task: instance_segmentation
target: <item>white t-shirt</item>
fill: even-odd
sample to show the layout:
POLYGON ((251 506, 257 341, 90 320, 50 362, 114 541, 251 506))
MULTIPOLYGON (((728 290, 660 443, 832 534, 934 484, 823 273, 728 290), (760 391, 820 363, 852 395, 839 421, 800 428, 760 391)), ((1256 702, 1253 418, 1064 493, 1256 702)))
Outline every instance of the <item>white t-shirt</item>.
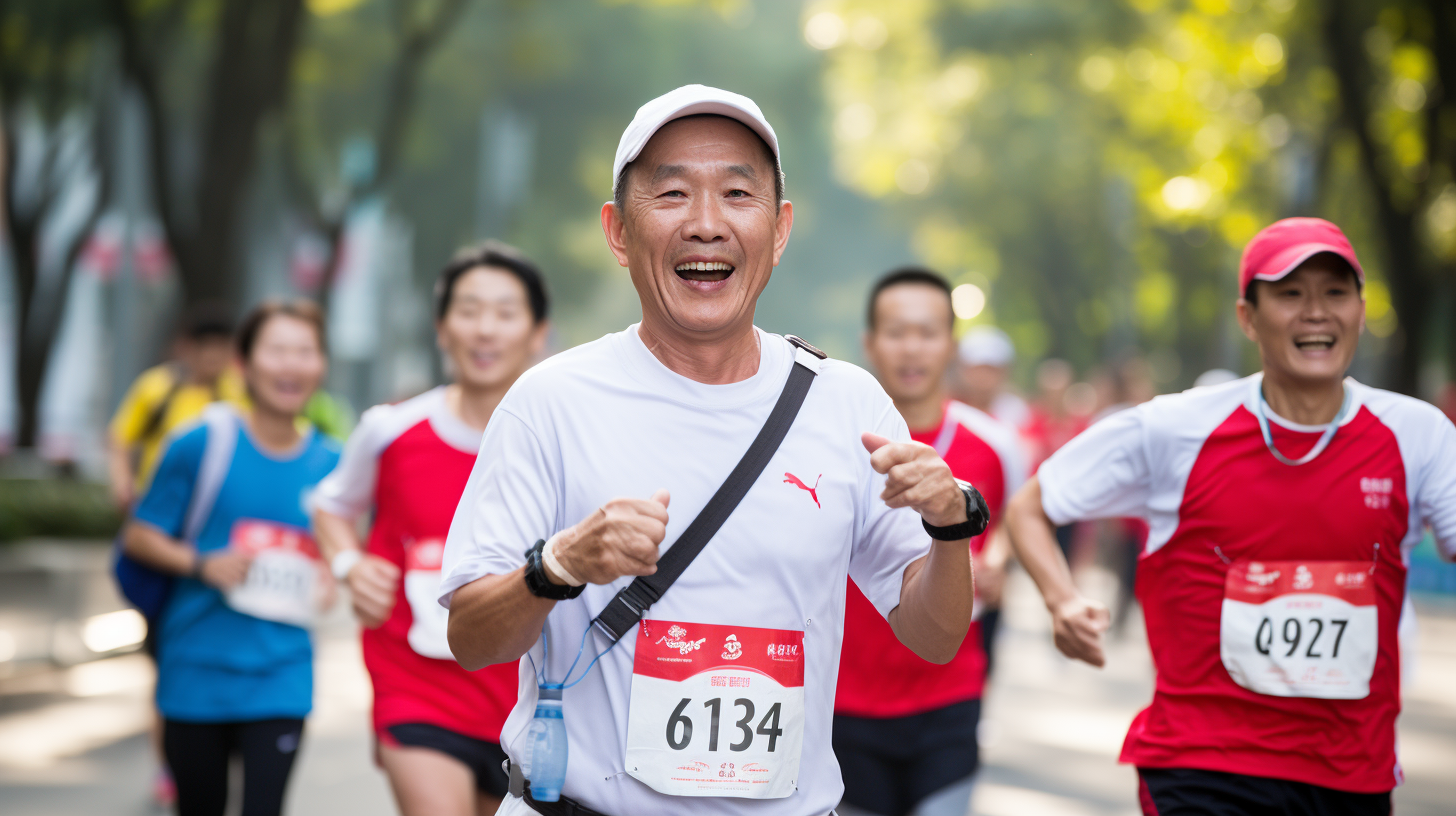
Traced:
MULTIPOLYGON (((909 432, 888 396, 869 374, 849 363, 825 360, 788 435, 747 496, 689 568, 647 614, 646 619, 803 631, 805 720, 797 791, 784 798, 674 797, 658 793, 625 772, 624 759, 635 647, 634 634, 627 635, 563 698, 570 756, 563 794, 607 814, 825 814, 836 806, 844 790, 830 740, 848 575, 885 616, 899 603, 904 568, 931 547, 916 512, 890 509, 878 498, 885 479, 873 471, 859 436, 867 430, 904 442, 909 432)), ((731 471, 766 420, 793 366, 794 348, 779 336, 758 332, 762 360, 755 376, 726 386, 701 384, 668 370, 645 348, 634 327, 555 356, 521 377, 492 417, 447 541, 441 603, 448 605, 454 590, 485 575, 509 573, 522 565, 529 546, 581 520, 613 497, 647 498, 662 487, 671 492, 665 548, 678 537, 731 471)), ((557 604, 544 627, 552 650, 544 665, 548 680, 560 683, 590 622, 630 578, 605 586, 589 585, 579 598, 557 604)), ((519 763, 538 692, 530 660, 521 660, 521 697, 502 734, 501 745, 519 763)), ((593 633, 576 673, 580 674, 603 640, 593 633)), ((539 640, 529 653, 540 668, 544 649, 539 640)), ((525 805, 508 801, 503 814, 525 805)))

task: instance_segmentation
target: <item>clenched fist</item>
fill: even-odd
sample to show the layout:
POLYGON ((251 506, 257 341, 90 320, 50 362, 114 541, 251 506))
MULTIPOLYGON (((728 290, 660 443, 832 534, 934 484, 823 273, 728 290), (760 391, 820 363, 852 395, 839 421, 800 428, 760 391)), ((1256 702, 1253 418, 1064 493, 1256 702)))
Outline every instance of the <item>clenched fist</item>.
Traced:
MULTIPOLYGON (((659 554, 658 547, 665 538, 668 516, 669 492, 663 488, 648 499, 617 498, 606 503, 586 519, 562 532, 554 543, 554 553, 562 568, 579 580, 592 584, 607 584, 623 576, 645 576, 655 573, 659 554)), ((568 582, 547 568, 547 576, 553 583, 564 584, 568 582)))
POLYGON ((945 527, 968 521, 965 495, 953 476, 949 467, 932 447, 918 442, 894 442, 882 436, 867 432, 862 435, 862 443, 871 455, 871 465, 875 471, 888 477, 881 498, 891 508, 912 507, 930 526, 945 527))

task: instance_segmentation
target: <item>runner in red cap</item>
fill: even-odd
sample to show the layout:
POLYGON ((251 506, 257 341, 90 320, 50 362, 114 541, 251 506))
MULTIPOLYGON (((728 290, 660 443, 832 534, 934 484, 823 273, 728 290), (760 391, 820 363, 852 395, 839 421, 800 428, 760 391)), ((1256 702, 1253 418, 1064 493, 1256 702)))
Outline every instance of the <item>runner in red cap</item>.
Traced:
POLYGON ((1107 418, 1054 454, 1012 502, 1007 516, 1018 554, 1049 604, 1057 646, 1067 655, 1101 666, 1106 608, 1079 595, 1052 536, 1053 525, 1082 519, 1138 515, 1152 527, 1140 560, 1137 585, 1157 674, 1154 700, 1133 722, 1120 758, 1138 767, 1144 814, 1388 814, 1401 773, 1395 750, 1395 723, 1400 709, 1398 629, 1406 587, 1405 557, 1430 525, 1445 557, 1456 558, 1456 427, 1432 405, 1345 378, 1364 324, 1363 271, 1347 239, 1334 224, 1310 217, 1272 224, 1250 241, 1241 262, 1238 316, 1243 332, 1259 346, 1263 371, 1252 377, 1166 396, 1107 418))
POLYGON ((468 673, 456 663, 446 640, 447 611, 436 603, 445 537, 475 461, 483 430, 504 395, 545 346, 549 302, 539 269, 510 246, 489 241, 459 252, 439 274, 435 291, 436 334, 454 382, 397 404, 379 405, 364 413, 335 470, 319 486, 313 498, 313 520, 320 546, 335 576, 350 588, 355 614, 363 625, 362 652, 374 688, 373 717, 378 761, 387 774, 403 816, 472 816, 495 813, 507 790, 500 739, 502 726, 517 697, 517 666, 509 662, 468 673), (357 521, 373 512, 367 542, 359 541, 357 521))

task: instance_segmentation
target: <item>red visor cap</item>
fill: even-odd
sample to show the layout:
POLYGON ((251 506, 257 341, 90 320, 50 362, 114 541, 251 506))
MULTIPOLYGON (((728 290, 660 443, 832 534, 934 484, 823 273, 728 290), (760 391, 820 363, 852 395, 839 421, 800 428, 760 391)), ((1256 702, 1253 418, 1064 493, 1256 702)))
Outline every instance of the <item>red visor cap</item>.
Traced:
POLYGON ((1246 295, 1252 281, 1277 281, 1286 276, 1314 255, 1327 252, 1336 254, 1352 267, 1362 290, 1365 282, 1363 270, 1347 237, 1335 224, 1319 218, 1297 217, 1283 219, 1272 224, 1260 231, 1246 246, 1241 259, 1239 274, 1240 296, 1246 295))

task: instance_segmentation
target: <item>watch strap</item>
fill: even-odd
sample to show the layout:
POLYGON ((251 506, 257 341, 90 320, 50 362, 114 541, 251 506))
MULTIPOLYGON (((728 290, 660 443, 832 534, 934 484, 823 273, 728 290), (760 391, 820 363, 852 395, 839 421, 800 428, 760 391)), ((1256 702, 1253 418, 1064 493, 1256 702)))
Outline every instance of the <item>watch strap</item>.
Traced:
POLYGON ((966 500, 967 521, 953 525, 941 526, 931 525, 922 518, 922 526, 931 538, 941 541, 957 541, 967 539, 984 533, 989 525, 989 510, 984 498, 975 487, 968 482, 956 479, 966 500))
POLYGON ((545 540, 539 540, 525 552, 526 560, 524 578, 528 589, 534 596, 558 601, 576 598, 583 592, 584 586, 568 586, 552 583, 547 576, 542 558, 542 553, 545 546, 545 540))

